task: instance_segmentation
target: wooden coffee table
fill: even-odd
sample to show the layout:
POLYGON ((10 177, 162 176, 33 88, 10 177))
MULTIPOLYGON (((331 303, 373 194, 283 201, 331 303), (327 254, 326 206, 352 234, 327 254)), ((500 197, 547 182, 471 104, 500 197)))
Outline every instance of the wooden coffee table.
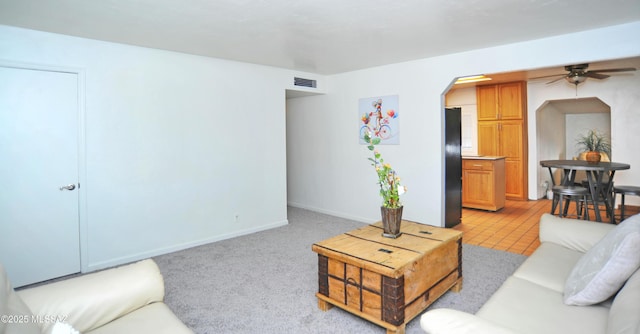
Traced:
POLYGON ((365 319, 386 328, 388 333, 404 334, 406 324, 425 309, 448 290, 459 292, 462 287, 462 232, 403 220, 401 229, 402 235, 395 239, 383 237, 381 222, 366 226, 314 244, 311 249, 318 254, 319 280, 318 305, 321 310, 326 311, 336 306, 365 319))

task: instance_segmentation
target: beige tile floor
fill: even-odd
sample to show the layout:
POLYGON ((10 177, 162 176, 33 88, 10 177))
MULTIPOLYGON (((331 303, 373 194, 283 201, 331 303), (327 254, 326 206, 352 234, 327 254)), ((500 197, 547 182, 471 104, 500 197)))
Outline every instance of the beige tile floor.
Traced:
MULTIPOLYGON (((527 255, 533 253, 540 243, 538 236, 539 228, 538 222, 542 214, 550 212, 551 206, 551 200, 542 199, 534 201, 513 201, 507 200, 505 207, 497 212, 493 212, 471 209, 462 209, 462 223, 453 228, 464 232, 463 241, 465 243, 527 255)), ((569 215, 574 207, 571 205, 569 215)), ((590 213, 591 219, 594 219, 594 215, 590 213)))

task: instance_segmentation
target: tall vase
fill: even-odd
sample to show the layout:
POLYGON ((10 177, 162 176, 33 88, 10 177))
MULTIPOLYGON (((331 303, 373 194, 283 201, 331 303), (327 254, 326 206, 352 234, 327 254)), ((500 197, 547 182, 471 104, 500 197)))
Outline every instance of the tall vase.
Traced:
POLYGON ((401 230, 401 225, 403 206, 396 208, 391 208, 381 207, 382 222, 383 228, 383 237, 393 238, 397 238, 401 235, 400 228, 401 230))

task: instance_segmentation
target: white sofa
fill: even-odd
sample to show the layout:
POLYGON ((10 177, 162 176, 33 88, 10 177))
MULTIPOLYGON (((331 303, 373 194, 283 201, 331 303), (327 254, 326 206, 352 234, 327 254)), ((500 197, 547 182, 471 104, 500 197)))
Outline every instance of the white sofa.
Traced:
POLYGON ((76 333, 69 326, 81 333, 103 334, 108 333, 142 333, 171 334, 194 333, 183 324, 163 302, 164 296, 164 281, 157 265, 153 260, 149 259, 135 263, 18 291, 13 290, 2 266, 0 265, 0 328, 0 334, 63 333, 76 333))
MULTIPOLYGON (((545 214, 540 219, 540 246, 503 284, 475 315, 450 309, 434 309, 423 314, 420 319, 421 328, 429 334, 487 333, 496 334, 508 333, 557 334, 577 333, 584 334, 640 334, 640 272, 637 268, 640 264, 640 214, 627 219, 635 219, 634 223, 626 221, 617 225, 561 218, 545 214), (586 306, 566 305, 566 301, 572 293, 565 293, 573 280, 582 272, 578 268, 601 250, 615 232, 619 238, 627 234, 625 248, 613 248, 612 252, 618 258, 622 255, 626 256, 624 264, 630 267, 623 270, 609 260, 602 268, 614 269, 610 272, 627 272, 626 277, 617 279, 622 288, 615 288, 616 283, 611 283, 613 296, 602 302, 586 306)), ((596 270, 594 276, 602 278, 603 271, 596 270)), ((606 290, 596 285, 595 293, 606 290)))

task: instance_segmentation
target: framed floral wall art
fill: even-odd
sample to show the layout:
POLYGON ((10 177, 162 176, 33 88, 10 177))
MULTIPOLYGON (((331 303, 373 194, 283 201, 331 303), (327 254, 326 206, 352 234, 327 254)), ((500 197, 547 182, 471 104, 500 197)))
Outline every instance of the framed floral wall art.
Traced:
POLYGON ((399 144, 399 99, 398 95, 391 95, 389 96, 363 98, 359 100, 359 140, 360 144, 367 144, 363 137, 367 130, 372 138, 380 138, 380 144, 399 144))

